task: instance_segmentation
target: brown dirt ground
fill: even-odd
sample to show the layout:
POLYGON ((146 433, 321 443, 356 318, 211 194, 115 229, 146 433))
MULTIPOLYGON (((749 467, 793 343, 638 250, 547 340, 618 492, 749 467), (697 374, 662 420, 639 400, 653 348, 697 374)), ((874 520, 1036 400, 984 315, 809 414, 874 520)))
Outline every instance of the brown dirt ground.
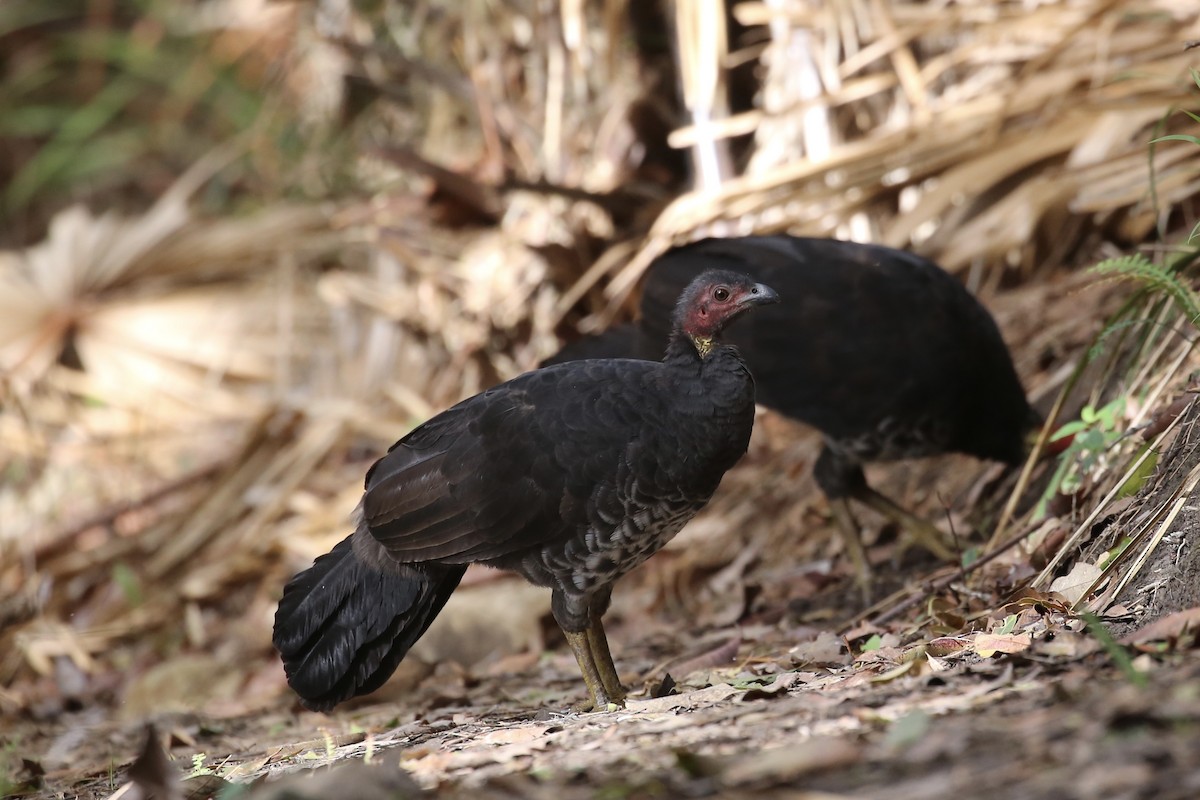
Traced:
MULTIPOLYGON (((430 709, 416 718, 388 702, 325 717, 284 708, 232 720, 168 714, 157 721, 180 753, 206 752, 206 764, 237 782, 365 758, 378 765, 400 764, 421 784, 443 797, 739 797, 753 791, 788 797, 997 798, 1183 798, 1200 796, 1200 661, 1185 653, 1145 663, 1147 686, 1138 688, 1100 652, 1078 660, 1063 657, 1050 638, 1018 656, 967 657, 942 671, 893 677, 851 667, 799 667, 790 652, 796 633, 763 626, 757 631, 742 629, 737 651, 746 668, 699 670, 679 695, 631 701, 627 710, 601 714, 559 713, 579 691, 570 658, 559 652, 523 672, 468 681, 449 671, 422 685, 415 703, 430 709)), ((140 726, 99 721, 83 710, 58 721, 46 757, 56 750, 73 753, 73 764, 48 772, 42 797, 110 797, 119 784, 121 769, 139 749, 140 726)), ((656 658, 643 646, 619 655, 622 665, 648 668, 656 658)), ((351 781, 344 796, 361 796, 351 781)))

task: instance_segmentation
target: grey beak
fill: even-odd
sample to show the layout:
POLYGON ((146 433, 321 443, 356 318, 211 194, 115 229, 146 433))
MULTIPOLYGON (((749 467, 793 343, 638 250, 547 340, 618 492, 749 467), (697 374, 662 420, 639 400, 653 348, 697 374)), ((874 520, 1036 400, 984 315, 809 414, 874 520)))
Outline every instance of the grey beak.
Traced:
POLYGON ((761 283, 756 283, 751 289, 749 293, 744 299, 742 304, 749 305, 764 305, 778 303, 780 299, 778 293, 770 287, 761 283))

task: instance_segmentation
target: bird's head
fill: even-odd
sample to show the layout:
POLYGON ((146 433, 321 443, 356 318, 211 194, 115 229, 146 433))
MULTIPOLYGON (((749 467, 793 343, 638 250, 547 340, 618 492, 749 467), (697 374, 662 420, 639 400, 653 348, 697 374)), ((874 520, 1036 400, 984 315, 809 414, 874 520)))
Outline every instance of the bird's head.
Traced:
POLYGON ((779 302, 778 294, 768 286, 754 281, 744 274, 726 270, 709 270, 702 273, 689 284, 680 297, 675 310, 674 319, 676 329, 690 339, 702 357, 710 351, 719 335, 730 322, 751 307, 779 302))

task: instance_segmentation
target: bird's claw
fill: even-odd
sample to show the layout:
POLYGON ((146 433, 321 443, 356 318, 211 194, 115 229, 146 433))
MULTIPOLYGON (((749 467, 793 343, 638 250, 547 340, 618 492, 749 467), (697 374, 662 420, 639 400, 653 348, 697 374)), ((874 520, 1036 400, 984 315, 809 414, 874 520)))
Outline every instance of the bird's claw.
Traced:
POLYGON ((605 702, 601 705, 597 705, 596 701, 591 700, 579 703, 571 707, 571 712, 576 714, 593 713, 611 713, 620 710, 624 708, 624 702, 614 702, 610 700, 605 702))

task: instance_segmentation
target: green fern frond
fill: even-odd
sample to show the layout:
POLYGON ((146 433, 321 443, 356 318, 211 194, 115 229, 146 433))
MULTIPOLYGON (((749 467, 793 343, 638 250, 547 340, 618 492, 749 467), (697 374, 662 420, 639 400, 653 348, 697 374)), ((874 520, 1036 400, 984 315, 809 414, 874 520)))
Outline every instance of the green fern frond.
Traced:
POLYGON ((1111 321, 1096 337, 1088 351, 1087 358, 1089 362, 1097 359, 1104 350, 1111 336, 1121 331, 1135 327, 1147 325, 1148 320, 1144 318, 1139 319, 1111 321))
POLYGON ((1112 275, 1118 278, 1137 280, 1153 289, 1167 294, 1194 326, 1200 319, 1200 298, 1174 271, 1152 262, 1140 252, 1102 261, 1089 270, 1094 273, 1112 275))

